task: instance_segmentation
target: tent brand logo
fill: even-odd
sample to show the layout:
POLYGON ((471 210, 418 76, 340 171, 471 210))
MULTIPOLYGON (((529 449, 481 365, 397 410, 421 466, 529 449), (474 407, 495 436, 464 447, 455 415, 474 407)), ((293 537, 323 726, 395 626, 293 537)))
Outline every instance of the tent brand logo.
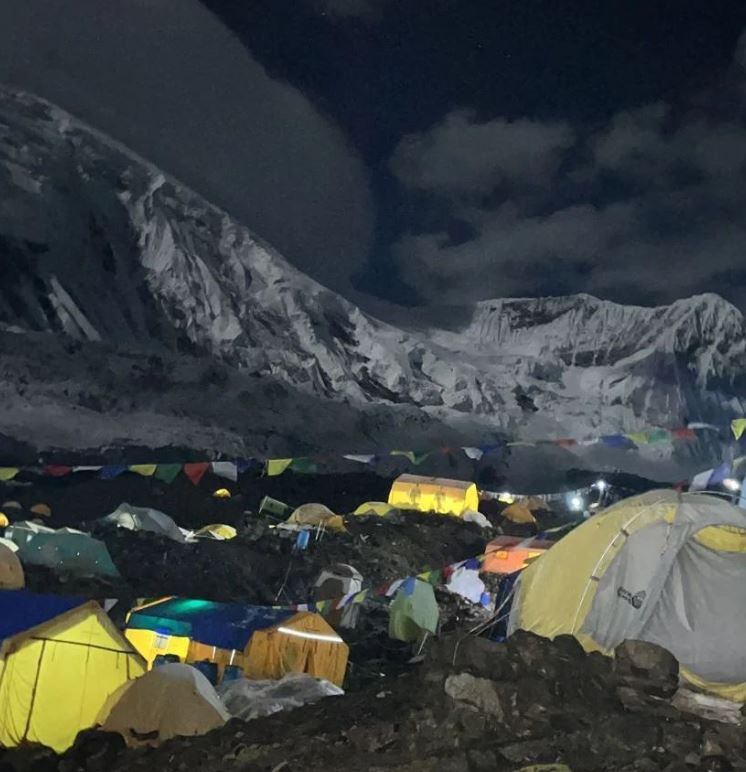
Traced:
POLYGON ((640 591, 634 594, 622 587, 619 587, 617 593, 618 597, 630 603, 636 610, 641 608, 646 597, 646 591, 640 591))

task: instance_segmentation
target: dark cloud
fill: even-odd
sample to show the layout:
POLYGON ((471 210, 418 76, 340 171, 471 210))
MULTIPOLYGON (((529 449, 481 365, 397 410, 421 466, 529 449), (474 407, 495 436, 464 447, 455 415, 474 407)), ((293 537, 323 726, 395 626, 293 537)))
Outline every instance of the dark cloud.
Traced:
POLYGON ((574 131, 566 124, 548 124, 525 119, 510 121, 502 119, 480 122, 472 112, 462 110, 449 113, 442 122, 425 133, 406 136, 397 148, 390 163, 391 170, 406 186, 454 197, 488 194, 499 186, 511 190, 549 186, 564 155, 574 142, 574 131))
POLYGON ((0 79, 44 96, 121 141, 235 215, 312 276, 338 289, 346 290, 348 273, 338 266, 344 265, 352 271, 366 259, 371 237, 373 216, 366 171, 340 131, 295 88, 271 78, 230 32, 195 0, 130 0, 126 2, 25 0, 0 4, 0 79))
POLYGON ((383 10, 390 0, 312 0, 317 11, 334 19, 358 19, 368 22, 378 22, 382 16, 383 10))
MULTIPOLYGON (((592 131, 527 120, 510 122, 500 118, 480 123, 458 110, 426 133, 405 139, 392 158, 392 168, 402 182, 419 193, 427 190, 440 206, 448 199, 451 218, 467 223, 475 236, 455 243, 445 223, 441 232, 408 234, 394 248, 403 277, 428 301, 459 303, 497 296, 551 294, 581 290, 625 301, 659 302, 704 291, 718 291, 746 307, 746 286, 735 284, 746 265, 746 125, 742 111, 706 110, 701 106, 729 100, 693 99, 688 109, 660 102, 617 113, 605 125, 592 131)), ((730 77, 742 87, 746 81, 746 34, 740 40, 730 77)))

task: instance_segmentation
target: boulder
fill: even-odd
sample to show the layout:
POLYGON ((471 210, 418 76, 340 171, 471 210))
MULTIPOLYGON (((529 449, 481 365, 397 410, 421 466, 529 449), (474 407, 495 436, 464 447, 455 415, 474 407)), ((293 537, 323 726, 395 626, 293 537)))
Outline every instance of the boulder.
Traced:
POLYGON ((619 685, 656 696, 669 698, 673 696, 678 689, 679 677, 679 665, 675 657, 665 649, 655 644, 638 640, 626 640, 615 649, 613 670, 619 685))

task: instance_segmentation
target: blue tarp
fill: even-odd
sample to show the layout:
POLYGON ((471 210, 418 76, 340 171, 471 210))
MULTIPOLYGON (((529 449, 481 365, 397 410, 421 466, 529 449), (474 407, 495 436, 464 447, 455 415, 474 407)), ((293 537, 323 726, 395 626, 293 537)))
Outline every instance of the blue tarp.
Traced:
POLYGON ((127 626, 136 629, 145 629, 166 634, 187 637, 202 643, 226 649, 243 650, 254 632, 275 626, 294 616, 296 611, 238 604, 227 604, 195 599, 173 598, 132 613, 127 626))
POLYGON ((86 601, 80 598, 49 595, 40 595, 23 590, 0 591, 0 640, 6 639, 44 623, 72 609, 83 605, 86 601))

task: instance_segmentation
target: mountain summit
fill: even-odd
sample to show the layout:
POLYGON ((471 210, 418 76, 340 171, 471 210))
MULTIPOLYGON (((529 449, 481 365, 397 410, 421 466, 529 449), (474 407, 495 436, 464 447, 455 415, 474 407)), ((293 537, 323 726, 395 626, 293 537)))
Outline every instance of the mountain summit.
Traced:
POLYGON ((739 396, 746 384, 746 324, 741 312, 715 295, 702 295, 658 308, 624 306, 588 296, 487 301, 477 304, 464 330, 406 331, 377 320, 293 268, 277 252, 223 212, 142 159, 48 103, 27 94, 0 90, 0 331, 4 363, 1 384, 6 407, 0 417, 0 432, 43 446, 54 444, 160 443, 251 450, 277 448, 342 447, 350 451, 388 441, 411 446, 448 432, 465 441, 505 434, 520 438, 579 437, 697 421, 726 422, 744 410, 739 396), (191 389, 217 389, 227 414, 193 406, 191 389), (69 426, 92 427, 86 438, 69 426), (213 372, 190 381, 195 368, 213 372), (325 417, 309 423, 308 412, 325 417))

